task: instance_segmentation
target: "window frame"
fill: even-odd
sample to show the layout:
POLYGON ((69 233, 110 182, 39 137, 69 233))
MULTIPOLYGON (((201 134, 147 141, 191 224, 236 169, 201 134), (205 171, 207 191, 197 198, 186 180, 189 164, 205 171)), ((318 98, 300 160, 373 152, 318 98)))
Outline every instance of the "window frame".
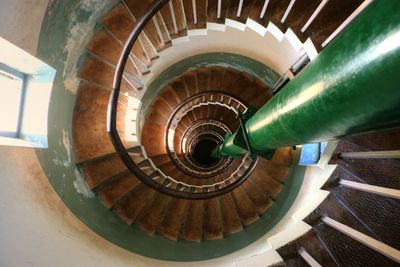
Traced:
POLYGON ((26 82, 27 76, 26 74, 8 66, 4 64, 0 63, 0 71, 5 73, 11 76, 13 76, 21 80, 21 93, 18 105, 19 105, 18 113, 17 118, 17 127, 15 132, 2 132, 0 129, 0 136, 10 138, 20 138, 21 131, 23 119, 23 113, 25 101, 26 91, 26 82))

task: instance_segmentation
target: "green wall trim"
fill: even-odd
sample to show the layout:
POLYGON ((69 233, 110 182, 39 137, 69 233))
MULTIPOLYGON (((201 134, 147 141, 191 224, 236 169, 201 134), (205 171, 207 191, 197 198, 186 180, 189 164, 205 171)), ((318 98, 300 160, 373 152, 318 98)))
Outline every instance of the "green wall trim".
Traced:
MULTIPOLYGON (((75 92, 68 87, 68 77, 73 76, 78 68, 78 60, 83 51, 84 45, 90 38, 96 27, 96 21, 118 1, 111 0, 106 1, 92 0, 92 4, 88 5, 86 0, 72 0, 68 1, 56 1, 46 15, 41 33, 38 52, 38 57, 57 70, 50 101, 48 133, 48 149, 42 149, 36 151, 43 169, 55 191, 69 209, 86 225, 97 234, 116 245, 133 252, 144 256, 161 260, 176 261, 197 261, 210 259, 226 255, 249 245, 260 238, 279 222, 287 212, 295 199, 302 183, 306 167, 292 166, 284 188, 271 208, 259 220, 247 227, 242 232, 230 235, 222 240, 206 241, 201 243, 178 241, 171 241, 160 236, 149 236, 135 227, 129 226, 111 211, 105 208, 94 194, 86 187, 84 178, 74 164, 73 143, 71 130, 73 109, 75 101, 75 92)), ((296 151, 296 164, 299 157, 299 151, 296 151)))

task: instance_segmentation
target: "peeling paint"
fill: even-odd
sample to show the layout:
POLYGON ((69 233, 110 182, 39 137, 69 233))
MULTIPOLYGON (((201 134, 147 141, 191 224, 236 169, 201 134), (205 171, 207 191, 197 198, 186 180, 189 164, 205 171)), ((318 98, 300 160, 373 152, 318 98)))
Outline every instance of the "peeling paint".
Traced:
POLYGON ((83 0, 80 4, 70 15, 66 34, 67 40, 63 51, 66 55, 66 58, 64 62, 63 78, 65 89, 75 95, 76 95, 79 85, 80 80, 78 77, 79 65, 78 63, 87 43, 93 35, 96 22, 98 18, 97 14, 98 10, 103 10, 110 5, 110 1, 87 0, 83 0))
POLYGON ((63 165, 66 167, 67 165, 68 167, 71 162, 72 157, 71 154, 71 149, 72 147, 70 141, 69 134, 66 130, 62 129, 63 137, 63 145, 67 153, 68 160, 66 163, 65 160, 63 165), (67 164, 66 166, 64 165, 67 164))
POLYGON ((85 180, 80 172, 76 169, 75 170, 75 176, 76 178, 73 183, 74 187, 78 193, 82 195, 86 198, 93 198, 95 197, 94 193, 90 190, 85 181, 85 180))

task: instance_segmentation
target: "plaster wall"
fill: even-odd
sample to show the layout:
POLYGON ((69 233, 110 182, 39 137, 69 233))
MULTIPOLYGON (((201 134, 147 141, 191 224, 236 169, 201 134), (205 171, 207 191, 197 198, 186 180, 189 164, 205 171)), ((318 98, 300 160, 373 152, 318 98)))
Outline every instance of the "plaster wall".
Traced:
POLYGON ((36 56, 36 54, 41 26, 45 12, 49 3, 49 0, 0 0, 0 16, 1 20, 0 27, 0 36, 16 45, 31 54, 36 56))
MULTIPOLYGON (((202 266, 206 265, 219 266, 235 266, 235 260, 253 253, 259 253, 267 249, 265 240, 260 240, 238 252, 227 256, 206 262, 192 263, 183 263, 163 262, 149 259, 124 250, 106 241, 86 227, 63 203, 50 185, 40 165, 35 149, 26 148, 0 147, 0 249, 0 266, 128 266, 202 266)), ((36 55, 38 41, 41 24, 49 0, 0 0, 0 15, 2 23, 0 25, 0 36, 10 41, 31 54, 36 55)))

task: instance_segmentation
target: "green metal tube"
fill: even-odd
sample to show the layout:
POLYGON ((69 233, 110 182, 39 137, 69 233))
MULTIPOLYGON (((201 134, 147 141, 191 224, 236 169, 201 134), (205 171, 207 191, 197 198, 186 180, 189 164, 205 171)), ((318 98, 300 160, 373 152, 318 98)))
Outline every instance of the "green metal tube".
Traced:
MULTIPOLYGON (((317 58, 313 61, 281 91, 251 117, 245 125, 251 148, 257 151, 261 151, 281 147, 329 140, 357 133, 388 128, 400 125, 400 0, 380 0, 374 2, 361 14, 320 53, 317 58)), ((221 146, 229 155, 233 142, 231 136, 221 146)))
POLYGON ((247 152, 245 150, 238 146, 232 143, 235 138, 235 134, 230 134, 225 137, 225 138, 224 142, 222 144, 212 151, 212 158, 229 157, 227 156, 235 157, 239 157, 247 152))

